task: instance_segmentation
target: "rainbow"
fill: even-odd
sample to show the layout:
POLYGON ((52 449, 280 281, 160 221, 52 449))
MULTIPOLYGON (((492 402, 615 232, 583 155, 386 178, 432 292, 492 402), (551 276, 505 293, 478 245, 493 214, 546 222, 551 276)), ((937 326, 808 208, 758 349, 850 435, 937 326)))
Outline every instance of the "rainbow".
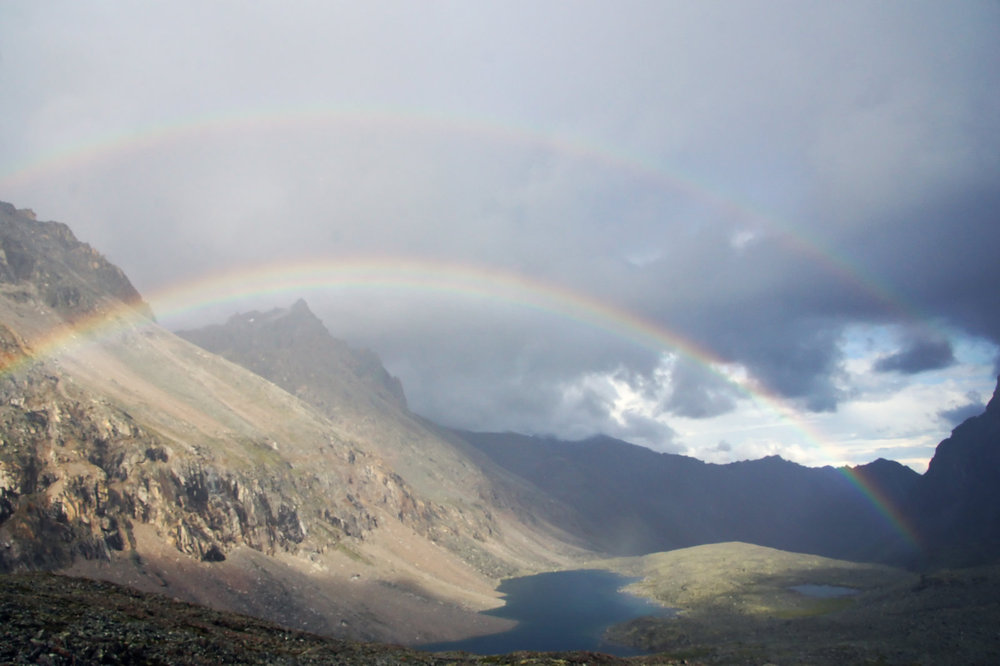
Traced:
MULTIPOLYGON (((423 112, 349 107, 315 107, 298 109, 276 108, 243 113, 227 112, 159 123, 128 131, 118 131, 68 145, 0 173, 0 188, 15 191, 32 182, 44 181, 57 172, 85 167, 95 162, 119 160, 168 144, 214 134, 320 130, 333 126, 355 126, 457 136, 548 150, 574 159, 600 164, 628 175, 635 180, 691 200, 755 230, 773 234, 789 247, 885 306, 887 311, 910 322, 926 321, 914 307, 845 258, 823 250, 821 245, 790 225, 750 205, 733 200, 683 174, 668 171, 654 161, 570 136, 562 136, 513 126, 490 119, 467 119, 423 112)), ((684 354, 734 384, 750 401, 780 416, 821 450, 830 451, 823 436, 778 396, 752 379, 737 380, 722 370, 734 365, 700 344, 629 311, 559 285, 488 267, 420 261, 396 256, 338 260, 314 260, 208 275, 152 293, 149 300, 162 317, 170 318, 184 312, 271 294, 296 294, 320 290, 380 287, 449 293, 507 302, 594 326, 653 349, 684 354)), ((119 316, 80 322, 32 344, 34 354, 52 355, 71 341, 100 335, 132 318, 119 316)), ((882 493, 858 475, 842 467, 841 471, 910 545, 918 542, 914 532, 882 493)))
POLYGON ((122 160, 162 146, 225 134, 240 136, 277 132, 305 132, 339 128, 355 128, 452 137, 468 137, 472 140, 542 149, 585 163, 595 163, 632 179, 698 204, 751 230, 767 232, 792 251, 801 254, 845 284, 851 286, 906 322, 921 324, 929 319, 912 303, 847 257, 829 250, 814 236, 753 204, 726 195, 719 190, 648 157, 580 137, 514 125, 499 119, 458 116, 418 109, 398 109, 367 106, 306 105, 299 107, 276 107, 248 110, 227 110, 186 118, 175 118, 133 129, 106 133, 63 146, 0 171, 0 188, 15 192, 27 183, 47 180, 53 173, 81 168, 102 161, 122 160))
MULTIPOLYGON (((662 353, 677 353, 695 361, 737 388, 743 396, 765 411, 769 411, 794 428, 809 442, 835 459, 834 449, 825 444, 826 438, 783 399, 752 378, 725 371, 737 365, 695 341, 626 309, 559 285, 492 267, 424 261, 409 257, 376 257, 303 261, 287 264, 276 264, 210 275, 174 285, 153 294, 148 300, 163 319, 169 319, 225 304, 246 303, 262 297, 287 294, 296 297, 312 292, 383 289, 424 293, 428 292, 511 304, 599 329, 662 353)), ((882 491, 859 474, 846 467, 837 467, 838 471, 865 497, 889 525, 911 546, 917 548, 919 541, 913 528, 882 491)))

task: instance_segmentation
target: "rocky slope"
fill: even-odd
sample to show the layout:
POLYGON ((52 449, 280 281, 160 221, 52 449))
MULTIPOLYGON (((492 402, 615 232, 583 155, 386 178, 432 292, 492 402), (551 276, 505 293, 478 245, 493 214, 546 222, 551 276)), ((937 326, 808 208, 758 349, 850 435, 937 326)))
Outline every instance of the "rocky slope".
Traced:
POLYGON ((544 531, 523 524, 514 513, 493 507, 478 492, 425 494, 377 452, 386 448, 368 435, 331 421, 316 409, 255 374, 200 349, 157 326, 127 279, 62 225, 41 222, 6 205, 0 209, 0 246, 4 251, 0 287, 0 570, 62 569, 163 591, 185 599, 256 614, 327 634, 413 642, 458 637, 484 628, 472 611, 499 603, 492 589, 498 576, 566 563, 569 552, 544 531))
MULTIPOLYGON (((400 382, 388 374, 378 357, 370 350, 358 350, 335 338, 301 299, 290 307, 234 315, 224 324, 178 332, 179 336, 248 369, 290 392, 318 410, 347 435, 361 439, 423 496, 466 506, 470 517, 474 512, 493 515, 497 510, 516 515, 518 520, 562 541, 574 541, 567 531, 579 522, 578 511, 555 500, 551 492, 503 469, 461 438, 409 412, 400 382)), ((498 515, 482 526, 482 530, 499 530, 498 515)))

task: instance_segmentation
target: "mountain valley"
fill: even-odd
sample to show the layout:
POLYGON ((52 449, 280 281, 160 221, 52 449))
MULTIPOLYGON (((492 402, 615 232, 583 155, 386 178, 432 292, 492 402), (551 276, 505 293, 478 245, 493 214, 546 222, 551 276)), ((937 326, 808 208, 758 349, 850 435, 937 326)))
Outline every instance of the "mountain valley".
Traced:
POLYGON ((809 468, 774 457, 718 466, 600 436, 577 442, 514 434, 459 432, 431 423, 408 410, 404 389, 371 351, 355 349, 333 337, 302 299, 287 308, 233 315, 225 324, 174 333, 163 328, 124 274, 64 226, 0 204, 0 573, 22 576, 41 570, 128 585, 131 589, 263 619, 328 638, 420 645, 505 630, 511 622, 478 612, 503 604, 496 587, 501 579, 560 569, 601 567, 641 578, 633 590, 685 612, 675 624, 638 621, 611 631, 620 640, 705 663, 738 663, 738 644, 759 646, 743 663, 793 662, 812 635, 822 645, 843 645, 862 632, 850 652, 808 652, 816 664, 882 655, 896 663, 959 654, 954 647, 936 655, 928 644, 964 623, 975 637, 973 657, 984 657, 1000 640, 989 630, 999 606, 986 598, 996 589, 1000 534, 996 481, 1000 472, 1000 384, 984 414, 968 420, 941 444, 925 475, 885 459, 850 469, 809 468), (787 586, 806 583, 844 585, 863 591, 856 602, 815 606, 787 593, 787 586), (918 649, 887 652, 876 643, 894 629, 925 637, 918 649), (884 501, 898 508, 904 530, 857 489, 858 478, 882 490, 884 501), (901 620, 917 607, 912 624, 901 620))

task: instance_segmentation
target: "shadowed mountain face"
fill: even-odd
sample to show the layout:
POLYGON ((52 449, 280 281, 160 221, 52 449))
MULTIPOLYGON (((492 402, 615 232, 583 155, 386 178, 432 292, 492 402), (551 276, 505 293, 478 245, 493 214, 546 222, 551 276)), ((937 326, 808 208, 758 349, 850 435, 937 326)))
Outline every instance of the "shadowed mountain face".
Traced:
POLYGON ((962 423, 939 446, 924 476, 897 462, 881 459, 849 470, 805 467, 774 457, 722 465, 707 464, 687 457, 656 452, 602 436, 574 443, 512 434, 464 433, 460 435, 504 467, 548 489, 559 501, 579 509, 583 537, 599 549, 621 554, 644 553, 731 540, 846 559, 893 562, 917 566, 963 566, 996 562, 1000 556, 1000 382, 985 412, 962 423), (858 484, 877 490, 880 508, 861 491, 858 484), (915 533, 916 545, 899 530, 899 518, 915 533))
MULTIPOLYGON (((576 507, 585 518, 584 534, 596 547, 617 554, 645 553, 723 541, 742 541, 783 549, 842 558, 893 559, 906 551, 906 544, 844 471, 831 468, 808 468, 773 456, 758 460, 719 465, 705 463, 689 457, 656 452, 607 437, 596 437, 576 443, 510 434, 461 433, 464 438, 506 468, 544 486, 561 501, 576 507)), ((907 467, 887 461, 877 461, 856 470, 881 488, 893 488, 897 501, 909 493, 919 476, 907 467)))
POLYGON ((1000 379, 984 413, 968 419, 953 430, 951 436, 940 443, 910 504, 910 513, 918 519, 921 532, 930 547, 930 560, 935 563, 962 564, 995 560, 1000 554, 1000 379))

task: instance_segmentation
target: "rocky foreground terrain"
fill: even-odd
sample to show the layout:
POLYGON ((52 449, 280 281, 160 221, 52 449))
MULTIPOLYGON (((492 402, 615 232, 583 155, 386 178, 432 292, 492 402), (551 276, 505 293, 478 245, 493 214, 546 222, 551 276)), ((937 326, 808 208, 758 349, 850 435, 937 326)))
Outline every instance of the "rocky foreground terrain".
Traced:
POLYGON ((505 655, 480 656, 463 653, 431 653, 391 644, 338 639, 295 630, 249 616, 219 611, 110 583, 43 572, 0 575, 0 663, 75 664, 545 664, 812 664, 822 666, 849 664, 1000 664, 1000 566, 980 567, 920 574, 885 566, 860 564, 786 552, 732 542, 639 557, 610 560, 593 564, 642 577, 630 589, 682 611, 676 618, 645 617, 611 629, 609 638, 656 652, 647 656, 623 658, 590 652, 550 653, 519 652, 505 655), (818 598, 800 595, 790 588, 803 583, 849 586, 858 592, 848 597, 818 598))
POLYGON ((651 657, 628 660, 595 653, 516 653, 495 658, 456 653, 434 654, 392 645, 340 640, 292 630, 244 615, 216 611, 153 594, 145 594, 114 584, 39 572, 0 576, 0 664, 339 664, 343 665, 412 664, 434 665, 483 664, 567 665, 572 664, 667 664, 684 662, 651 657))

